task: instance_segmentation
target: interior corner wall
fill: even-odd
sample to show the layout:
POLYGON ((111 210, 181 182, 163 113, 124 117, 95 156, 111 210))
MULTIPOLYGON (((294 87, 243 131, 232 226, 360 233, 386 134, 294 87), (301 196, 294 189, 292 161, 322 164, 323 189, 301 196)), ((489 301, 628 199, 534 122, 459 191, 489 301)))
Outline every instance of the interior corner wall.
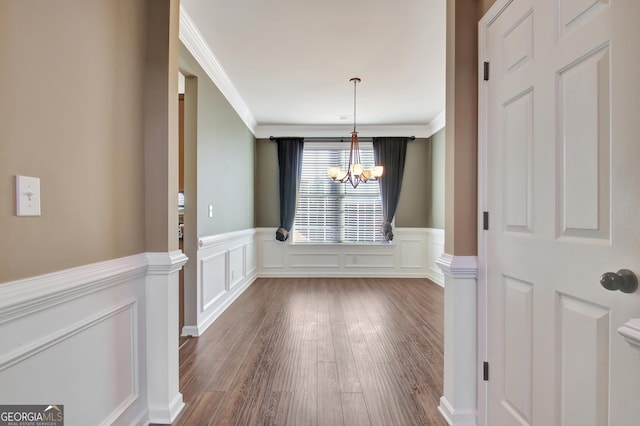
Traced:
POLYGON ((256 185, 255 204, 256 228, 275 228, 279 227, 279 191, 278 186, 279 172, 277 150, 277 143, 268 139, 256 139, 256 185))
POLYGON ((254 200, 255 138, 224 96, 184 45, 180 43, 179 64, 180 70, 187 77, 194 77, 198 78, 197 91, 197 210, 197 238, 254 228, 254 200), (213 217, 209 217, 209 205, 213 210, 213 217))
POLYGON ((431 181, 430 196, 431 202, 429 206, 428 219, 427 228, 444 229, 445 178, 445 127, 431 136, 431 181))
POLYGON ((3 98, 0 104, 0 128, 2 132, 0 152, 0 283, 86 264, 130 255, 144 251, 144 171, 143 122, 145 35, 145 1, 99 0, 89 2, 60 0, 55 2, 0 2, 0 35, 2 54, 0 65, 0 88, 3 98), (41 179, 41 217, 16 217, 15 212, 15 175, 35 176, 41 179))
POLYGON ((407 143, 407 148, 402 186, 395 217, 395 227, 421 228, 426 228, 431 194, 431 175, 430 171, 431 157, 431 150, 430 139, 426 138, 418 138, 407 143))

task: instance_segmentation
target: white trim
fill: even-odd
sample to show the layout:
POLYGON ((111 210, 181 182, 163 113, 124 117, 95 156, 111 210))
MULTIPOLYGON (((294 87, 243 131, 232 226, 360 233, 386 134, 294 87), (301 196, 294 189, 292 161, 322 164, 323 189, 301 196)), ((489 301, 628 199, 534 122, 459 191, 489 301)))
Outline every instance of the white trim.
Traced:
POLYGON ((148 264, 148 275, 168 275, 172 273, 177 272, 181 269, 188 260, 187 256, 182 251, 179 250, 171 252, 152 252, 145 253, 148 264))
POLYGON ((440 400, 440 403, 438 407, 437 406, 438 410, 445 420, 450 426, 476 426, 476 413, 472 411, 457 411, 452 407, 447 398, 443 396, 440 400))
MULTIPOLYGON (((350 134, 352 130, 350 126, 342 124, 334 125, 280 125, 258 124, 254 133, 257 138, 268 138, 272 136, 322 137, 341 137, 350 138, 350 134)), ((444 111, 436 116, 432 121, 426 124, 388 125, 376 125, 358 124, 358 133, 360 137, 383 137, 406 136, 414 136, 420 138, 428 138, 444 127, 445 123, 444 111)))
POLYGON ((445 110, 441 111, 438 115, 432 119, 428 125, 429 129, 429 137, 431 136, 445 127, 446 123, 446 119, 445 110))
MULTIPOLYGON (((6 355, 0 358, 0 372, 14 365, 24 361, 98 324, 120 313, 133 306, 135 311, 135 300, 129 298, 126 302, 108 310, 92 316, 45 337, 41 339, 23 346, 13 352, 6 355)), ((134 341, 131 347, 135 347, 134 341)), ((131 336, 135 337, 135 333, 131 336)))
MULTIPOLYGON (((487 288, 488 284, 487 273, 487 232, 483 228, 483 212, 488 211, 487 188, 488 128, 488 82, 484 80, 484 61, 489 61, 486 30, 513 0, 496 0, 478 23, 478 61, 477 68, 478 102, 478 171, 477 194, 478 200, 477 223, 478 264, 477 289, 477 365, 488 359, 488 309, 487 288)), ((488 384, 477 375, 476 385, 477 399, 477 421, 479 426, 487 426, 488 410, 488 384)))
POLYGON ((618 333, 635 349, 640 351, 640 319, 630 319, 630 320, 618 328, 618 333))
MULTIPOLYGON (((248 238, 252 238, 256 232, 255 228, 251 228, 249 229, 225 233, 216 235, 206 236, 199 238, 198 243, 199 249, 205 249, 213 246, 217 244, 225 243, 231 241, 238 240, 244 237, 248 238)), ((242 244, 238 244, 234 247, 242 246, 242 244)))
POLYGON ((182 327, 182 336, 201 336, 205 331, 229 306, 254 282, 257 277, 254 275, 249 279, 245 279, 244 282, 235 286, 228 292, 222 302, 217 306, 215 310, 211 312, 199 322, 197 326, 190 325, 182 327))
MULTIPOLYGON (((112 390, 113 383, 126 381, 131 385, 127 393, 120 394, 117 401, 75 401, 83 407, 79 411, 105 410, 106 416, 100 424, 122 423, 139 425, 148 423, 151 401, 146 398, 140 398, 140 394, 149 396, 150 376, 159 376, 156 370, 149 370, 149 355, 158 356, 148 347, 150 334, 145 314, 151 309, 149 288, 154 288, 153 292, 162 291, 160 275, 177 277, 177 271, 187 260, 180 250, 169 253, 142 253, 122 258, 104 261, 10 282, 0 286, 0 336, 8 344, 4 351, 0 351, 0 372, 9 378, 26 368, 42 369, 54 365, 70 374, 90 367, 107 389, 97 388, 98 393, 112 390), (113 338, 118 351, 126 350, 130 365, 121 371, 114 372, 88 358, 77 364, 76 357, 66 357, 63 352, 67 345, 77 344, 77 338, 103 341, 103 326, 113 320, 124 321, 126 317, 128 332, 113 338), (140 353, 148 354, 141 358, 140 353)), ((183 404, 181 394, 176 393, 166 411, 175 417, 183 404)), ((15 390, 3 397, 21 397, 15 390)), ((177 383, 178 369, 176 363, 175 374, 177 383)), ((171 375, 171 368, 165 368, 171 375)))
POLYGON ((454 256, 449 254, 443 253, 441 257, 436 262, 443 272, 444 275, 459 279, 473 279, 477 278, 478 272, 477 256, 454 256))
POLYGON ((217 235, 202 236, 198 240, 196 282, 184 284, 194 286, 191 293, 196 300, 185 301, 196 307, 196 311, 193 320, 195 324, 185 324, 181 331, 181 335, 200 336, 224 310, 254 282, 257 277, 255 242, 256 229, 251 228, 217 235), (209 300, 203 300, 208 285, 213 287, 216 294, 209 300), (241 256, 241 264, 231 261, 238 259, 234 255, 241 256), (223 276, 223 286, 215 280, 223 276), (224 259, 220 262, 210 262, 216 259, 224 259), (247 255, 250 249, 252 253, 251 257, 247 255), (252 265, 246 264, 250 258, 252 265), (235 272, 238 276, 231 276, 235 272))
POLYGON ((255 135, 257 124, 256 120, 249 108, 215 56, 202 35, 184 7, 181 3, 180 6, 179 39, 185 46, 201 66, 212 81, 225 97, 251 132, 255 135))
POLYGON ((15 320, 23 316, 32 314, 38 311, 50 308, 55 305, 65 303, 70 301, 144 275, 147 268, 147 262, 144 254, 133 255, 133 256, 86 265, 43 275, 2 284, 1 289, 2 296, 0 300, 0 325, 6 322, 15 320))
POLYGON ((350 244, 293 244, 289 242, 280 242, 275 239, 275 228, 256 228, 256 238, 258 258, 257 267, 259 277, 388 277, 427 278, 442 286, 444 285, 444 278, 435 264, 435 260, 439 257, 444 248, 444 231, 440 229, 420 228, 401 228, 394 228, 395 237, 392 243, 350 244), (316 262, 305 262, 309 258, 315 258, 316 262), (379 262, 375 259, 384 259, 384 262, 379 262))
POLYGON ((179 307, 178 298, 178 272, 188 259, 181 250, 170 252, 146 253, 149 264, 145 285, 146 351, 147 400, 149 408, 150 423, 172 423, 185 405, 179 390, 179 362, 178 341, 177 337, 179 333, 178 320, 179 307))

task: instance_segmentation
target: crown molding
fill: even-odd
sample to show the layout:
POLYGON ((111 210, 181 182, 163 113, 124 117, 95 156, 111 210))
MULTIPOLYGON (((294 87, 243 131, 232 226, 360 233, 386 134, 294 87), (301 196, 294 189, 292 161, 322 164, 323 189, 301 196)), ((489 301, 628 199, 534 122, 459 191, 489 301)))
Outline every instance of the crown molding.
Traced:
POLYGON ((446 123, 445 110, 443 110, 435 117, 431 120, 427 126, 429 127, 429 137, 444 128, 446 123))
POLYGON ((228 76, 199 31, 183 5, 181 3, 180 10, 179 39, 189 51, 204 70, 209 77, 225 97, 252 133, 255 135, 257 123, 255 118, 228 76))
MULTIPOLYGON (((259 124, 256 128, 254 134, 258 138, 268 138, 272 136, 320 137, 342 137, 349 138, 352 130, 352 125, 348 124, 334 125, 313 125, 259 124)), ((428 138, 445 126, 444 111, 427 124, 389 125, 358 125, 357 130, 360 137, 382 137, 405 136, 414 136, 418 138, 428 138)))

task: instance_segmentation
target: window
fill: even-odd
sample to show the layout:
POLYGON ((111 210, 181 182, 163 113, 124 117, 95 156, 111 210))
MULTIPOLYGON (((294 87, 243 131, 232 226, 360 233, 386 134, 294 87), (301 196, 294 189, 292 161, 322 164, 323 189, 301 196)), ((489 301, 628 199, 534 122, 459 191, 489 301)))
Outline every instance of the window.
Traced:
MULTIPOLYGON (((349 157, 349 143, 325 143, 311 142, 305 144, 303 152, 302 171, 294 228, 293 243, 343 243, 380 242, 384 240, 380 230, 383 219, 378 181, 361 182, 356 190, 348 183, 341 184, 333 181, 327 174, 327 168, 334 165, 339 165, 346 170, 349 157)), ((363 165, 367 167, 374 165, 372 144, 360 142, 360 154, 363 165)))

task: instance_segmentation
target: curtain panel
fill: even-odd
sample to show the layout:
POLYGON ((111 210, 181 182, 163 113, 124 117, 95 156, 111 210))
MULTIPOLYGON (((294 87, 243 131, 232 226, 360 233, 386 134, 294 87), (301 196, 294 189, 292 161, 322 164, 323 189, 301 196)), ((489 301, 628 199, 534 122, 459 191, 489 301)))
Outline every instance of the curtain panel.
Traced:
POLYGON ((407 142, 409 138, 391 137, 373 137, 373 145, 375 164, 384 166, 384 174, 379 178, 379 182, 383 211, 384 221, 381 228, 381 232, 387 241, 393 240, 393 235, 391 223, 395 215, 401 190, 405 164, 407 142))
POLYGON ((277 138, 279 171, 279 190, 280 222, 279 227, 276 233, 276 239, 280 241, 286 241, 294 223, 299 185, 302 169, 303 138, 277 138))

